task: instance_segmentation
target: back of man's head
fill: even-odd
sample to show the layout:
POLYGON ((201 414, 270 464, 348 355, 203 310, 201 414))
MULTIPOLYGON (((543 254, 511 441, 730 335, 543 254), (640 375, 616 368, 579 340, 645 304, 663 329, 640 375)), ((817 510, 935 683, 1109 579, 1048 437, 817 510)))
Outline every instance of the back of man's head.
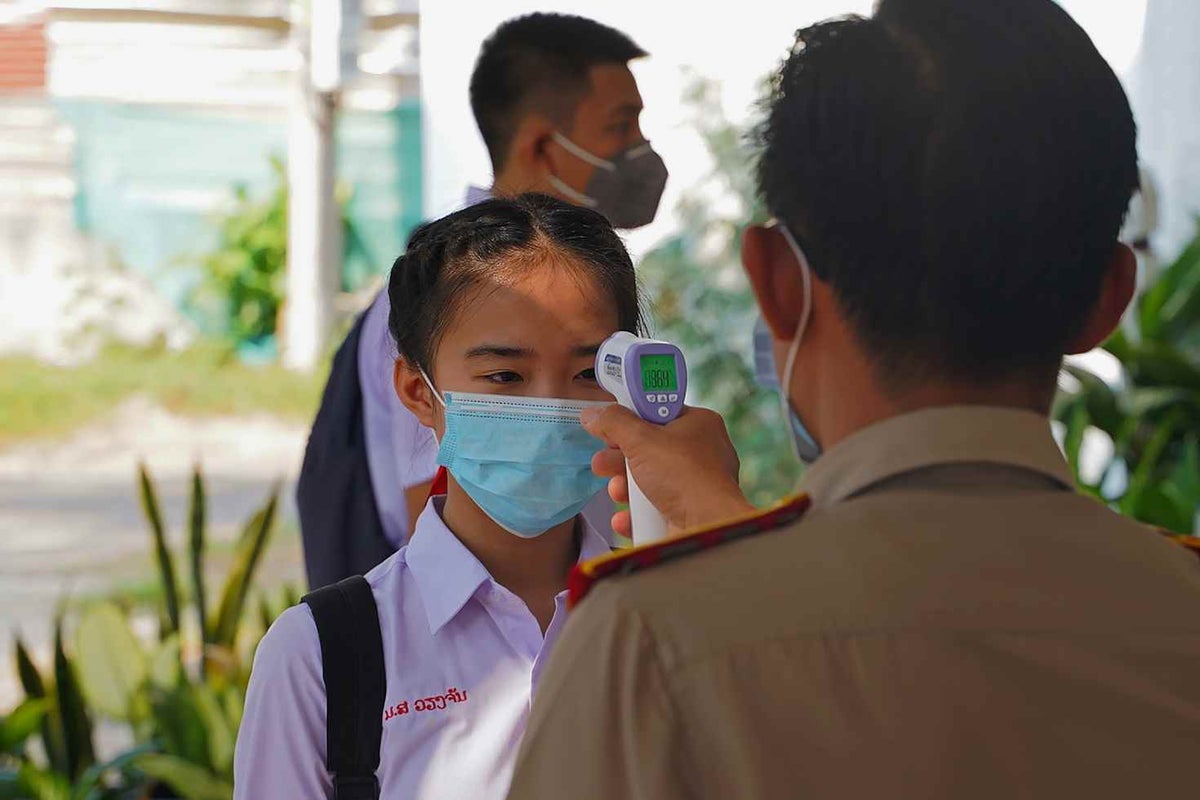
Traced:
POLYGON ((598 65, 623 64, 647 54, 624 33, 587 18, 563 14, 535 13, 506 21, 484 42, 474 68, 470 84, 471 106, 494 168, 498 172, 502 169, 510 144, 522 117, 531 112, 539 113, 567 128, 577 103, 589 90, 589 70, 598 65))
POLYGON ((798 235, 816 274, 827 284, 887 383, 894 385, 933 378, 988 383, 1026 374, 1052 377, 1065 347, 1085 323, 1114 254, 1119 226, 1137 181, 1134 120, 1120 83, 1083 31, 1051 0, 881 0, 873 17, 833 20, 798 32, 796 49, 776 76, 760 138, 759 184, 768 207, 798 235))

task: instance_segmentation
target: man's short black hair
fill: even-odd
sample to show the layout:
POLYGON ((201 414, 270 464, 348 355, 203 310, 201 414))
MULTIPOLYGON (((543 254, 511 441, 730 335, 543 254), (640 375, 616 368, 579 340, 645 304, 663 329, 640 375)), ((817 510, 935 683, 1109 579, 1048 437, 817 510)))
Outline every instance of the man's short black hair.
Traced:
POLYGON ((985 383, 1032 372, 1052 376, 1069 341, 1081 332, 1116 247, 1118 231, 1138 179, 1134 119, 1120 82, 1081 28, 1051 0, 882 0, 872 18, 846 17, 798 31, 794 50, 774 77, 765 119, 758 132, 758 182, 767 205, 798 237, 815 273, 828 283, 889 386, 935 377, 985 383))
POLYGON ((587 18, 564 14, 535 13, 506 21, 484 42, 474 68, 470 84, 471 106, 495 170, 501 170, 519 120, 530 110, 540 111, 561 125, 569 123, 577 103, 589 90, 589 72, 594 65, 623 64, 647 54, 624 33, 587 18))

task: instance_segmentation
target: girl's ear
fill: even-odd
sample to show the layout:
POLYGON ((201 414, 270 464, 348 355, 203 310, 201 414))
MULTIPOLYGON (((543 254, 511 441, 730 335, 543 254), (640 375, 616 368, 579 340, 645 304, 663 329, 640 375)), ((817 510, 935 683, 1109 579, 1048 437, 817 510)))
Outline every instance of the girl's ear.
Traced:
POLYGON ((439 404, 418 368, 411 365, 403 358, 397 358, 394 365, 394 383, 396 394, 402 403, 424 426, 435 429, 439 404))

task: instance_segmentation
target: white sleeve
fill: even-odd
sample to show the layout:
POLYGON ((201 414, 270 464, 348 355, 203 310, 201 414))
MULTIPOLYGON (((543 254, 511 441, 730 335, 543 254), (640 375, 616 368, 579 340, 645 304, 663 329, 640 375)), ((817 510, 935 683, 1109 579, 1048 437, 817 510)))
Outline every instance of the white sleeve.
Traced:
POLYGON ((314 618, 307 604, 286 609, 273 624, 258 646, 249 683, 244 714, 237 738, 234 765, 235 781, 234 800, 326 800, 333 797, 332 783, 325 766, 326 742, 326 705, 319 639, 314 618))

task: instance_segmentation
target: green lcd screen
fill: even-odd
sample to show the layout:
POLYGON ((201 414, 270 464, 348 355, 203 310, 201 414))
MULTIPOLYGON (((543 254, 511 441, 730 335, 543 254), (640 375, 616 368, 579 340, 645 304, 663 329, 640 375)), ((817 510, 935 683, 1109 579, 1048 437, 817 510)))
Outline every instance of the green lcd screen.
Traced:
POLYGON ((668 354, 666 355, 643 355, 640 360, 643 387, 645 391, 675 392, 678 388, 675 356, 668 354))

